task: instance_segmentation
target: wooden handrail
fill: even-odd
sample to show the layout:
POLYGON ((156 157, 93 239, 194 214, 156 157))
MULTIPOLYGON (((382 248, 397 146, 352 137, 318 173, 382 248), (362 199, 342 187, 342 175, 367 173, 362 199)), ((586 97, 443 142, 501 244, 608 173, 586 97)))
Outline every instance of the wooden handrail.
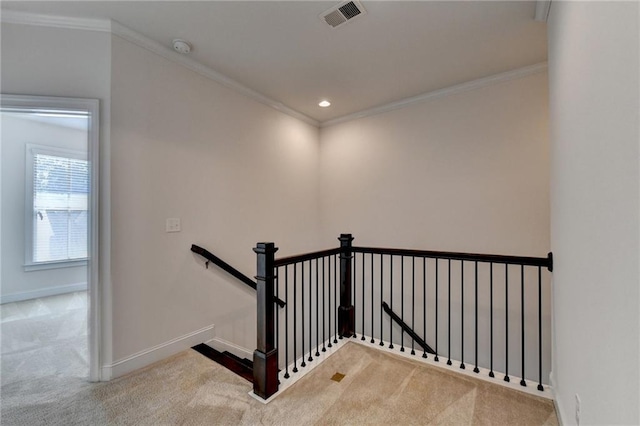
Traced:
POLYGON ((532 257, 469 253, 453 252, 435 251, 408 249, 386 248, 362 247, 353 246, 351 250, 358 253, 367 253, 389 255, 394 255, 420 257, 483 262, 501 264, 511 264, 537 266, 546 267, 549 271, 553 271, 553 260, 552 253, 548 253, 547 257, 532 257))
MULTIPOLYGON (((207 250, 194 244, 191 247, 191 251, 203 257, 245 284, 256 290, 257 288, 257 283, 253 280, 224 261, 207 250)), ((274 296, 274 302, 278 304, 281 308, 285 306, 285 302, 274 296)))
MULTIPOLYGON (((436 251, 408 249, 352 246, 351 251, 359 253, 365 253, 391 255, 399 255, 419 257, 472 261, 502 264, 511 264, 537 266, 546 267, 549 271, 553 271, 553 260, 552 253, 548 253, 547 257, 533 257, 489 254, 456 252, 436 251)), ((275 260, 275 266, 278 267, 342 253, 343 249, 340 247, 329 249, 281 258, 275 260)))
POLYGON ((284 266, 296 263, 319 258, 333 255, 342 253, 342 249, 338 246, 337 248, 329 249, 297 255, 276 259, 274 265, 276 267, 284 266))
POLYGON ((399 324, 401 328, 407 332, 412 339, 427 352, 432 354, 437 355, 435 351, 419 336, 391 309, 387 303, 383 301, 382 306, 383 310, 395 321, 399 324))

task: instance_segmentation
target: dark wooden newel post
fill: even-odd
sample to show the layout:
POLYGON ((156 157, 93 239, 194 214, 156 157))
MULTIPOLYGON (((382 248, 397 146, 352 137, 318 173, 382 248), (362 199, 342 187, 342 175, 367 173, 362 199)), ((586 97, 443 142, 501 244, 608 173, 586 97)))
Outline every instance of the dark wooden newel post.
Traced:
POLYGON ((338 321, 339 334, 340 338, 345 337, 350 337, 354 335, 354 307, 352 304, 352 283, 351 279, 352 275, 352 244, 353 238, 351 234, 341 234, 339 238, 340 246, 342 250, 340 254, 340 301, 338 321))
POLYGON ((278 391, 278 354, 275 345, 275 327, 274 316, 275 312, 274 301, 274 254, 278 250, 273 243, 258 243, 254 251, 257 255, 257 348, 254 352, 253 360, 254 388, 254 393, 265 400, 278 391))

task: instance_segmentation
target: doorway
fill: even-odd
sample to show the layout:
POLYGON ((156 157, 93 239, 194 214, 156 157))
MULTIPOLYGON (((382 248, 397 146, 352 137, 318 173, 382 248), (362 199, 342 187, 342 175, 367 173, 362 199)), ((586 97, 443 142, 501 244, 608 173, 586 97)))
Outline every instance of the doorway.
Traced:
POLYGON ((20 379, 19 374, 51 374, 79 376, 95 381, 99 379, 98 255, 98 202, 99 104, 98 100, 12 95, 2 95, 0 114, 1 121, 0 208, 0 309, 2 313, 2 332, 3 382, 20 379))

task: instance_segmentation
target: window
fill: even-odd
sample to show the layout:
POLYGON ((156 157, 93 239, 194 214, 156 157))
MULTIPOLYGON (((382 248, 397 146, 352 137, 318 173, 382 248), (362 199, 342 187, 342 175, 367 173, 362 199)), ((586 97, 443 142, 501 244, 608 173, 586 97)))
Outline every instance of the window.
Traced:
POLYGON ((88 247, 87 243, 88 219, 89 180, 90 172, 86 153, 34 145, 27 145, 27 213, 29 217, 27 223, 27 235, 26 266, 44 266, 53 267, 70 266, 86 262, 88 247))

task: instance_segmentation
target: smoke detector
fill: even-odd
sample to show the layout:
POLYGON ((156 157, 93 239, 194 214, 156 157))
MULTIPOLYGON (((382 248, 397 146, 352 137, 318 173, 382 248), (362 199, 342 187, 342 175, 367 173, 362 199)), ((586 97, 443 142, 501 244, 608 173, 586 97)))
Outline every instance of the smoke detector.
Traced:
POLYGON ((356 0, 352 0, 341 3, 322 13, 319 17, 321 20, 333 28, 339 27, 356 18, 366 14, 366 11, 360 2, 356 0))
POLYGON ((186 54, 190 53, 192 48, 191 44, 183 40, 179 39, 175 39, 174 41, 173 39, 173 47, 175 51, 182 54, 186 54))

